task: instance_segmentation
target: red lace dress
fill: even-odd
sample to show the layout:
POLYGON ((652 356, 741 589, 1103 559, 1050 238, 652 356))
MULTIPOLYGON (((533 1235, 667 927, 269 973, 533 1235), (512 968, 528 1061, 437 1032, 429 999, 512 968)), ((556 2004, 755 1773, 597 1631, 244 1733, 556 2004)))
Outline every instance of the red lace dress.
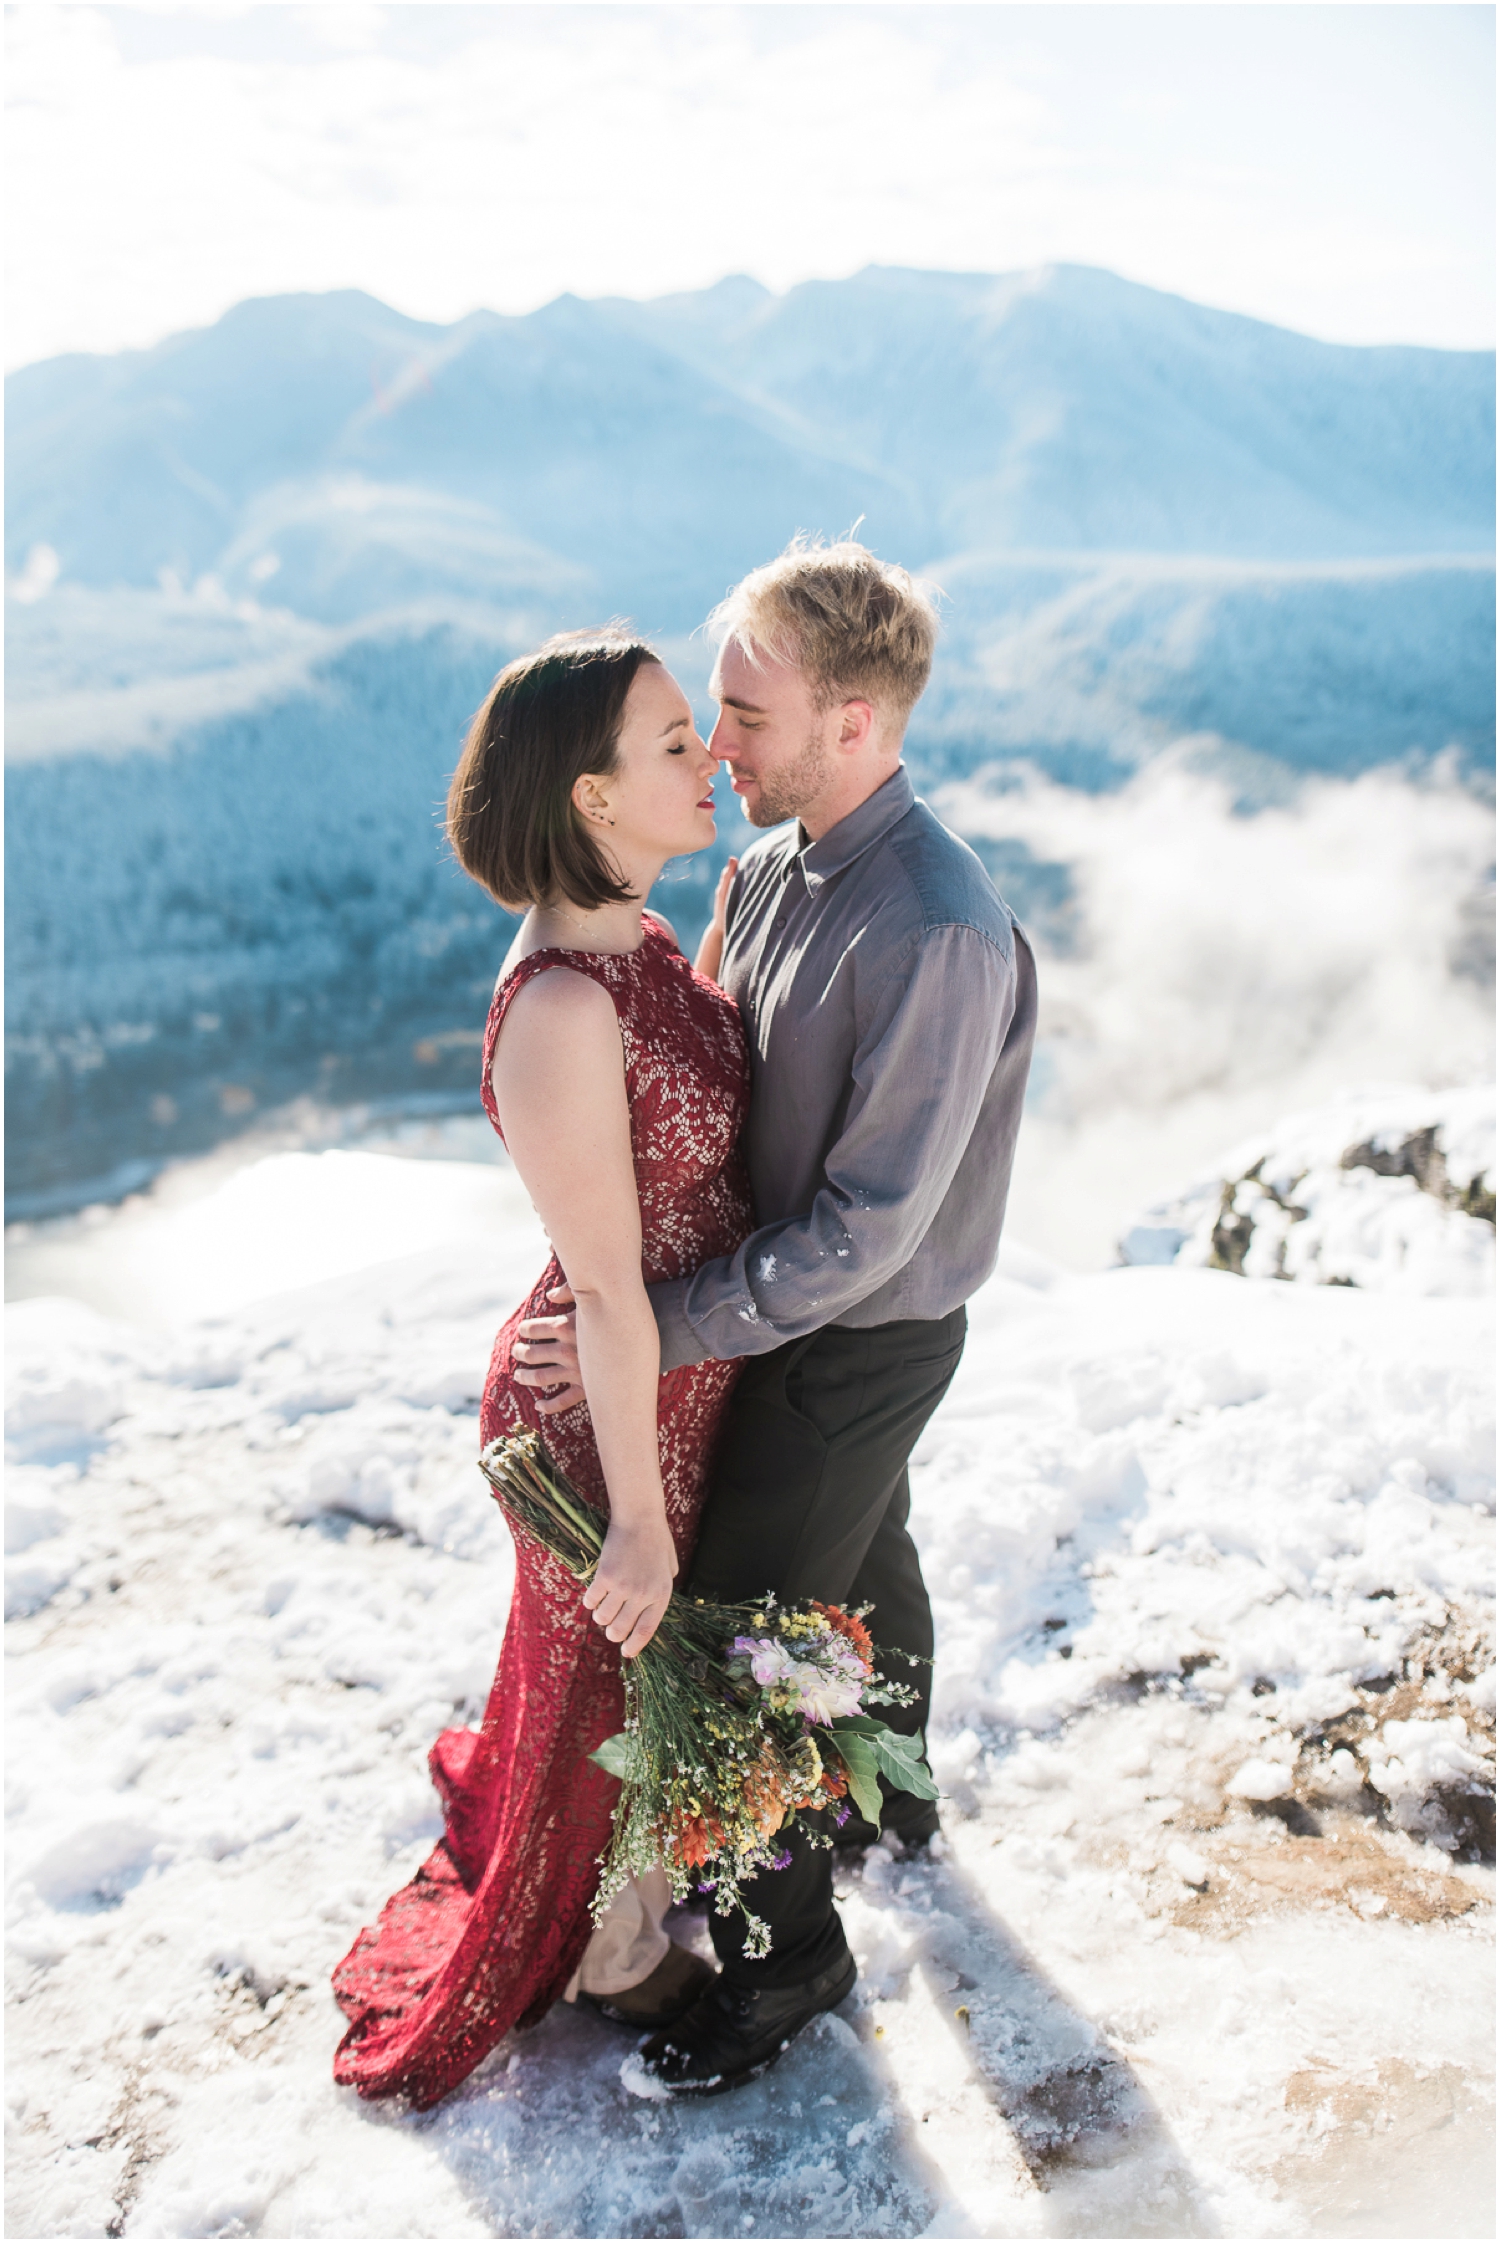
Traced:
MULTIPOLYGON (((623 1723, 620 1653, 584 1611, 577 1583, 525 1536, 517 1534, 515 1587, 497 1675, 480 1729, 443 1732, 428 1763, 444 1809, 445 1835, 419 1873, 360 1935, 333 1977, 337 1998, 351 2022, 336 2057, 335 2077, 370 2098, 402 2093, 420 2108, 436 2102, 475 2067, 513 2025, 535 2023, 566 1988, 592 1933, 589 1911, 618 1786, 586 1757, 623 1723)), ((483 1099, 499 1130, 489 1073, 507 1007, 524 983, 559 963, 598 981, 614 999, 623 1043, 647 1282, 678 1276, 734 1249, 752 1226, 751 1199, 737 1147, 748 1101, 748 1060, 737 1008, 693 969, 651 919, 641 948, 624 957, 541 950, 522 960, 497 986, 484 1040, 483 1099)), ((710 1361, 664 1374, 659 1387, 659 1442, 668 1519, 684 1563, 693 1545, 713 1444, 739 1365, 710 1361)), ((555 1256, 496 1340, 482 1404, 481 1439, 537 1426, 566 1475, 601 1506, 607 1499, 586 1404, 542 1420, 532 1390, 512 1383, 512 1347, 521 1318, 553 1312, 546 1293, 563 1275, 555 1256)))

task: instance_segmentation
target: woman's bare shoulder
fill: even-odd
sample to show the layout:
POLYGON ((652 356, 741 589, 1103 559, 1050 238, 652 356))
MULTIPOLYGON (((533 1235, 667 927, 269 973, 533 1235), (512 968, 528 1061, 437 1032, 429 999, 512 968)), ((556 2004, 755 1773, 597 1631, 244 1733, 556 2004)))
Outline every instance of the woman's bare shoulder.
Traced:
POLYGON ((550 1024, 598 1022, 613 1024, 616 1019, 614 1003, 607 990, 588 973, 573 969, 561 957, 535 971, 515 993, 507 1009, 507 1022, 518 1019, 550 1024))
POLYGON ((495 1045, 489 1075, 504 1116, 516 1099, 528 1110, 561 1099, 588 1101, 595 1090, 614 1099, 624 1075, 624 1055, 617 1014, 608 992, 600 984, 560 963, 537 972, 513 997, 495 1045))

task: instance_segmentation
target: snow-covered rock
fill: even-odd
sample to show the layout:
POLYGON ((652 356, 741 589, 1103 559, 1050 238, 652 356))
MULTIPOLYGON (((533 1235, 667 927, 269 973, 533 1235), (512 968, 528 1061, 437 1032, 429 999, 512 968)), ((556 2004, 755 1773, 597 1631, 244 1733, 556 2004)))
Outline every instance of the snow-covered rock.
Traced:
POLYGON ((1180 1193, 1143 1211, 1123 1233, 1118 1252, 1126 1265, 1219 1269, 1247 1276, 1424 1295, 1481 1295, 1493 1288, 1495 1248, 1494 1091, 1487 1087, 1434 1091, 1379 1087, 1356 1092, 1288 1120, 1260 1139, 1242 1145, 1180 1193))

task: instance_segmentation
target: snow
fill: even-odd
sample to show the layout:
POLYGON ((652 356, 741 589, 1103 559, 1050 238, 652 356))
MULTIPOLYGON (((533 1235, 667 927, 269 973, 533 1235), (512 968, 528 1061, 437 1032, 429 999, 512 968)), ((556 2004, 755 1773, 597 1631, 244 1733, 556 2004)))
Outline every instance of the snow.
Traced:
POLYGON ((285 610, 268 609, 249 599, 231 601, 214 580, 194 588, 100 591, 73 584, 25 602, 8 636, 6 759, 15 764, 86 752, 116 757, 144 750, 164 751, 190 728, 286 696, 304 682, 311 657, 336 643, 334 634, 285 610))
POLYGON ((494 1329, 542 1264, 543 1239, 510 1171, 332 1153, 268 1157, 190 1204, 128 1208, 74 1241, 73 1292, 97 1269, 113 1315, 57 1295, 10 1306, 11 1446, 11 2227, 17 2234, 130 2236, 1472 2234, 1488 2232, 1487 1872, 1474 1858, 1493 1751, 1488 1305, 1477 1295, 1293 1284, 1173 1265, 1071 1275, 1017 1247, 974 1303, 967 1357, 913 1467, 914 1517, 939 1621, 933 1760, 946 1796, 937 1858, 905 1863, 879 1848, 839 1874, 861 1985, 756 2085, 697 2109, 643 2100, 622 2078, 631 2043, 597 2017, 562 2006, 496 2054, 434 2114, 366 2107, 332 2087, 330 1967, 439 1829, 423 1758, 437 1728, 475 1715, 491 1676, 508 1597, 509 1540, 475 1469, 477 1392, 494 1329))
POLYGON ((915 725, 925 745, 949 747, 961 769, 998 752, 1016 755, 1070 784, 1106 785, 1178 742, 1193 740, 1254 804, 1285 790, 1287 769, 1345 775, 1455 747, 1481 788, 1493 752, 1494 573, 1488 558, 1397 558, 1364 562, 1228 560, 1216 554, 1142 558, 1132 537, 1118 553, 1018 554, 991 546, 935 557, 929 565, 945 591, 945 650, 915 725))
POLYGON ((1141 1214, 1122 1235, 1120 1259, 1136 1265, 1232 1268, 1252 1276, 1430 1295, 1489 1295, 1494 1283, 1495 1102, 1489 1085, 1437 1091, 1403 1086, 1373 1086, 1293 1117, 1231 1151, 1185 1190, 1141 1214))

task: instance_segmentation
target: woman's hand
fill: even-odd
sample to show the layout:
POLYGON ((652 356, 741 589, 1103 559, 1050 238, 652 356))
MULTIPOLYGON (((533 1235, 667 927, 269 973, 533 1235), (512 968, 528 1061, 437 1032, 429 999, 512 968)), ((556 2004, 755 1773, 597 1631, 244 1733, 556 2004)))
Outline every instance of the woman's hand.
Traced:
POLYGON ((712 917, 702 939, 695 962, 696 971, 717 982, 720 973, 725 936, 727 904, 730 887, 738 867, 738 859, 732 856, 721 873, 716 889, 712 917))
POLYGON ((649 1642, 666 1609, 677 1568, 676 1550, 663 1513, 648 1525, 611 1521, 593 1581, 583 1595, 583 1603, 612 1642, 620 1643, 623 1657, 632 1658, 649 1642))

